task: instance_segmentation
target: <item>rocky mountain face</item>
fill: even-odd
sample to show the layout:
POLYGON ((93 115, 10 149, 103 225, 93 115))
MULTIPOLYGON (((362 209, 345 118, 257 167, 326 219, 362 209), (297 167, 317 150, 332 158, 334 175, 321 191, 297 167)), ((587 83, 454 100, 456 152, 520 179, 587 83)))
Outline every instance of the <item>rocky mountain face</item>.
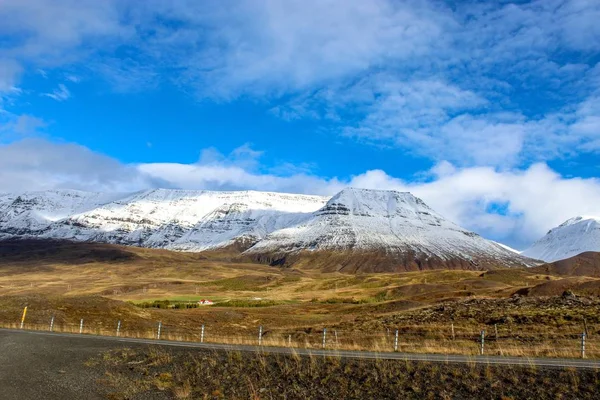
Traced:
POLYGON ((596 252, 600 252, 600 218, 591 216, 580 216, 568 220, 557 227, 551 230, 542 238, 536 242, 529 248, 521 253, 525 256, 551 262, 566 259, 589 251, 596 252))
POLYGON ((326 265, 330 270, 370 271, 375 263, 377 270, 396 271, 443 268, 479 269, 497 266, 512 266, 535 265, 535 263, 492 241, 487 240, 443 218, 418 198, 409 193, 348 188, 342 191, 329 200, 325 206, 311 215, 306 221, 272 233, 248 250, 246 254, 253 255, 259 260, 279 264, 293 263, 326 265))
POLYGON ((497 266, 519 266, 536 264, 494 242, 489 241, 446 220, 413 195, 394 191, 347 189, 330 198, 314 196, 247 191, 237 192, 219 192, 159 189, 123 195, 80 192, 70 190, 0 195, 0 239, 13 237, 62 239, 120 244, 185 251, 202 251, 236 245, 248 256, 256 260, 282 265, 298 265, 329 270, 358 271, 393 271, 436 268, 480 269, 497 266))

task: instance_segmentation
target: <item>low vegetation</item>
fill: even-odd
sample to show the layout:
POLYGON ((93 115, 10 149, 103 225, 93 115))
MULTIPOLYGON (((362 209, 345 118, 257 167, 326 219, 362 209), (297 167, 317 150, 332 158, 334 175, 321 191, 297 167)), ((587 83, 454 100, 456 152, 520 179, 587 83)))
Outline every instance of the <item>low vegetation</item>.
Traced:
POLYGON ((495 366, 474 364, 452 364, 386 360, 362 360, 328 357, 285 355, 273 355, 258 353, 185 351, 173 349, 150 348, 146 350, 123 349, 106 353, 101 357, 87 361, 88 368, 102 368, 106 371, 104 383, 109 390, 111 399, 253 399, 465 399, 469 398, 505 400, 512 399, 595 399, 600 387, 600 373, 595 370, 549 369, 528 367, 495 366))
POLYGON ((328 330, 327 347, 392 351, 393 334, 399 330, 399 351, 477 354, 480 332, 484 329, 488 354, 580 357, 580 339, 583 332, 588 334, 587 357, 600 357, 600 278, 585 276, 562 276, 555 270, 498 269, 487 271, 439 270, 401 273, 358 274, 322 273, 317 268, 289 269, 236 261, 222 253, 196 254, 97 244, 73 243, 3 248, 0 242, 0 321, 3 326, 18 326, 24 306, 29 306, 25 328, 48 329, 53 317, 54 329, 77 332, 83 318, 83 333, 115 334, 120 320, 120 336, 156 337, 158 323, 162 326, 162 338, 198 341, 204 324, 206 341, 255 344, 259 325, 265 329, 264 344, 320 348, 324 329, 328 330), (210 299, 214 305, 197 306, 199 299, 210 299))
POLYGON ((198 308, 200 305, 196 302, 186 302, 166 300, 156 300, 151 302, 138 302, 136 303, 132 302, 135 306, 143 308, 173 309, 185 309, 198 308))

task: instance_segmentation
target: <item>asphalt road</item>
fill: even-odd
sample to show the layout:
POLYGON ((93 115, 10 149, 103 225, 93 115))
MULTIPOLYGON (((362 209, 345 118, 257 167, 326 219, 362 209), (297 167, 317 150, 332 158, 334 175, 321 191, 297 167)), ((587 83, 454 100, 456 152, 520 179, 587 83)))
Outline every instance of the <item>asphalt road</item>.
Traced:
MULTIPOLYGON (((49 344, 48 351, 52 351, 52 340, 67 339, 71 345, 79 351, 89 349, 96 353, 98 349, 102 350, 133 345, 156 345, 203 350, 243 351, 252 352, 260 351, 275 354, 292 354, 339 357, 361 359, 380 359, 450 363, 474 363, 494 365, 527 366, 587 369, 600 369, 600 360, 517 357, 448 355, 404 353, 309 349, 239 345, 185 342, 128 338, 121 338, 109 336, 81 335, 76 334, 4 329, 0 329, 0 369, 8 364, 7 354, 14 353, 16 349, 11 349, 11 343, 24 346, 16 351, 22 353, 24 358, 36 356, 27 350, 26 344, 41 340, 49 344)), ((68 358, 69 354, 63 354, 61 358, 68 358)), ((2 382, 0 375, 0 388, 2 382)))

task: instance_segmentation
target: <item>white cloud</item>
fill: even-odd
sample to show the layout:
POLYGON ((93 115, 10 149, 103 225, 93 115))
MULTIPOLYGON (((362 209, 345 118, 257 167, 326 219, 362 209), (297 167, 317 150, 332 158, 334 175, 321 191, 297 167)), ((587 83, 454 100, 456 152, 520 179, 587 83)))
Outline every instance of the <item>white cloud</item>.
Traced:
POLYGON ((188 189, 235 190, 257 190, 313 194, 331 194, 344 187, 344 184, 336 179, 324 179, 319 177, 303 174, 299 174, 288 176, 281 176, 272 174, 247 171, 239 166, 166 163, 138 164, 139 171, 148 176, 165 181, 176 187, 188 189))
MULTIPOLYGON (((594 90, 600 89, 600 67, 591 64, 600 47, 600 3, 594 0, 536 0, 528 2, 459 2, 451 7, 435 1, 367 0, 242 0, 206 3, 151 0, 141 3, 128 0, 58 0, 51 3, 41 0, 3 0, 0 4, 0 34, 10 38, 0 46, 0 92, 15 87, 23 70, 78 66, 78 73, 104 76, 117 91, 134 91, 157 87, 161 81, 170 80, 188 92, 220 101, 248 97, 268 103, 273 114, 290 121, 303 118, 327 118, 335 123, 333 130, 373 143, 397 146, 437 160, 447 159, 463 165, 519 165, 524 161, 547 160, 576 152, 595 151, 599 146, 596 134, 598 113, 585 116, 572 113, 579 103, 597 100, 594 90), (541 113, 525 109, 540 100, 549 104, 541 113), (522 92, 540 97, 520 102, 522 92)), ((47 96, 64 101, 70 94, 64 85, 47 96)))
POLYGON ((3 92, 7 92, 14 88, 22 72, 22 68, 20 64, 14 60, 10 59, 3 59, 0 54, 0 97, 3 92))
POLYGON ((40 129, 46 127, 47 123, 41 119, 27 114, 24 114, 19 116, 16 120, 12 129, 14 129, 14 132, 20 135, 29 135, 37 133, 40 129))
POLYGON ((170 15, 180 23, 177 31, 166 30, 155 36, 148 44, 152 48, 162 48, 167 44, 180 46, 181 53, 175 58, 185 72, 186 83, 198 84, 200 88, 208 88, 209 94, 224 98, 237 97, 241 94, 280 94, 314 87, 340 78, 351 77, 369 68, 384 64, 394 59, 410 61, 413 57, 421 57, 430 53, 434 47, 442 48, 445 41, 443 24, 452 23, 450 18, 426 3, 393 2, 385 0, 364 1, 356 0, 338 1, 292 0, 283 2, 264 0, 256 1, 243 0, 232 3, 224 3, 207 12, 202 4, 203 10, 192 10, 189 5, 174 5, 170 15), (207 36, 198 35, 198 31, 207 27, 207 36))
POLYGON ((61 188, 69 188, 93 191, 128 192, 154 186, 163 186, 168 187, 168 182, 150 178, 139 173, 135 166, 125 165, 112 158, 92 151, 82 146, 68 143, 54 143, 43 139, 34 138, 23 140, 6 145, 0 145, 0 187, 3 192, 15 192, 61 188))
POLYGON ((489 167, 451 168, 447 165, 443 166, 443 173, 433 176, 431 181, 407 183, 389 176, 382 171, 370 171, 353 179, 350 184, 362 187, 407 190, 422 198, 431 206, 446 217, 487 237, 504 241, 517 247, 523 247, 542 236, 551 228, 574 216, 583 214, 600 215, 600 179, 564 178, 544 164, 536 164, 525 170, 499 171, 489 167), (502 209, 501 214, 493 209, 498 207, 502 209))
POLYGON ((237 166, 246 169, 255 169, 259 164, 259 160, 263 153, 262 151, 253 150, 250 144, 247 143, 232 150, 230 154, 225 155, 215 148, 206 148, 201 151, 198 165, 215 166, 213 165, 222 166, 237 166))
POLYGON ((3 0, 0 4, 0 19, 4 22, 0 26, 0 35, 6 35, 10 40, 4 41, 0 51, 0 55, 28 65, 34 64, 38 67, 48 67, 61 66, 78 60, 88 49, 83 49, 82 45, 92 42, 105 48, 115 44, 106 41, 107 38, 119 39, 129 37, 133 30, 124 24, 120 6, 123 2, 116 0, 97 1, 91 0, 57 0, 50 3, 43 0, 3 0))
POLYGON ((7 143, 27 137, 39 134, 42 129, 47 126, 47 123, 43 120, 33 116, 25 114, 17 116, 9 113, 0 113, 0 143, 7 143))
POLYGON ((68 88, 63 84, 59 84, 58 87, 53 92, 49 93, 45 93, 42 95, 53 99, 60 102, 68 100, 71 96, 71 94, 68 88))

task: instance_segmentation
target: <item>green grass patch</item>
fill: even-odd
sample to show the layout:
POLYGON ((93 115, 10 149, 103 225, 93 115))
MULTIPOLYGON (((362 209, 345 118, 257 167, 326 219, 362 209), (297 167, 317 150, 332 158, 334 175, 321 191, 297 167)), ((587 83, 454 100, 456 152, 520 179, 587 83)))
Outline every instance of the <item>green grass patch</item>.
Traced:
POLYGON ((147 308, 170 309, 188 309, 197 308, 201 306, 196 302, 182 302, 167 300, 156 300, 151 302, 143 302, 131 303, 136 306, 142 308, 147 308))

